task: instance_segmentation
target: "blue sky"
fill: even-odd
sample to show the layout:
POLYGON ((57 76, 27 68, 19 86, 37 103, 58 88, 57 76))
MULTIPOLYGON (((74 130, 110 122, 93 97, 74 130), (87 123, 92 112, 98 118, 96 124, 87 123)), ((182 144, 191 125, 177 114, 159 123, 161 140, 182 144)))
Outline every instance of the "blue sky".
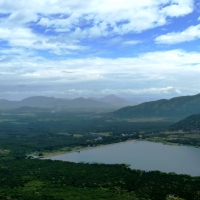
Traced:
POLYGON ((133 0, 88 0, 84 1, 78 0, 69 1, 61 0, 33 0, 29 1, 21 0, 14 2, 10 0, 0 0, 0 98, 16 100, 31 96, 39 95, 69 98, 94 96, 99 97, 111 94, 143 101, 187 95, 193 95, 200 92, 200 2, 196 0, 147 0, 143 1, 133 0))

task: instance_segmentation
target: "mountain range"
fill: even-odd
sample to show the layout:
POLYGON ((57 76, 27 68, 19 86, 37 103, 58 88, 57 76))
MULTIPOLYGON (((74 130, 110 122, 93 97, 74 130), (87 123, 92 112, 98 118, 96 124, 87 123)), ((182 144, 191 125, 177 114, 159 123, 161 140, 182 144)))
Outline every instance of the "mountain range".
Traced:
POLYGON ((29 107, 48 108, 58 110, 70 110, 68 109, 75 110, 96 110, 100 109, 112 110, 120 108, 124 106, 125 104, 124 105, 125 100, 122 98, 118 97, 114 95, 110 95, 102 98, 88 98, 88 99, 80 97, 81 98, 69 99, 64 99, 51 97, 39 96, 35 96, 26 98, 20 101, 11 101, 3 99, 0 99, 0 108, 1 110, 10 109, 14 109, 22 107, 29 107))
POLYGON ((194 114, 199 114, 200 112, 200 94, 196 94, 198 95, 176 97, 168 100, 164 99, 139 104, 139 105, 125 107, 115 111, 111 113, 111 115, 116 117, 135 118, 145 118, 154 117, 171 118, 184 119, 184 118, 194 114))
POLYGON ((131 106, 127 106, 128 102, 124 99, 120 97, 113 95, 109 95, 105 97, 99 98, 91 98, 93 97, 87 99, 82 97, 74 99, 64 99, 51 97, 39 96, 35 96, 24 99, 20 101, 11 101, 3 99, 0 100, 0 109, 3 110, 14 109, 22 107, 31 107, 46 108, 51 109, 57 111, 67 110, 94 111, 103 111, 112 112, 108 115, 112 115, 113 117, 130 118, 155 118, 155 117, 172 119, 180 120, 191 115, 200 114, 200 94, 196 94, 198 95, 176 97, 168 100, 164 99, 142 103, 138 105, 131 106))

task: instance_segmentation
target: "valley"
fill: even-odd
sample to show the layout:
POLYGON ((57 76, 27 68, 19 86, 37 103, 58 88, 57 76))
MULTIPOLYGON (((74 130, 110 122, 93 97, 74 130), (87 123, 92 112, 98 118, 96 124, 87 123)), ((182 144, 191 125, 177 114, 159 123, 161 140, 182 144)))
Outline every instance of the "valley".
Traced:
MULTIPOLYGON (((25 105, 17 108, 1 109, 0 114, 0 171, 2 179, 1 181, 0 198, 21 199, 25 199, 29 197, 32 199, 38 199, 63 200, 67 196, 71 197, 76 194, 72 199, 79 199, 85 191, 87 194, 86 199, 94 198, 94 195, 100 199, 109 198, 112 196, 116 199, 147 199, 158 200, 169 199, 169 194, 173 194, 181 199, 199 199, 199 188, 200 180, 198 176, 178 175, 173 172, 161 172, 157 170, 148 171, 140 169, 130 169, 128 163, 124 165, 123 164, 81 163, 74 164, 70 162, 64 161, 42 160, 37 158, 52 156, 73 152, 82 155, 82 149, 94 150, 100 147, 107 148, 111 144, 123 144, 123 142, 138 141, 142 142, 148 141, 178 146, 183 145, 196 147, 200 147, 199 116, 196 102, 194 108, 190 110, 187 117, 180 115, 179 109, 169 108, 174 110, 171 117, 165 112, 159 114, 163 109, 163 105, 158 104, 156 107, 154 102, 145 103, 145 107, 138 105, 131 107, 126 107, 116 111, 100 109, 76 109, 58 107, 54 105, 51 107, 44 107, 45 102, 38 101, 37 106, 25 105), (154 104, 158 114, 153 113, 149 114, 150 110, 145 110, 148 105, 154 104), (131 111, 129 115, 118 114, 127 109, 131 111), (98 176, 97 180, 93 174, 89 179, 88 174, 91 170, 98 176), (75 171, 70 175, 66 173, 65 168, 75 171), (139 113, 139 109, 142 109, 141 114, 135 114, 131 110, 135 110, 139 113), (15 175, 11 180, 10 175, 14 173, 15 175), (52 188, 49 194, 48 188, 52 188), (59 166, 60 171, 55 169, 59 166), (116 190, 120 193, 114 194, 116 190), (114 175, 110 172, 114 170, 114 175)), ((182 97, 189 100, 183 104, 191 105, 191 98, 193 99, 197 97, 188 98, 182 97)), ((182 98, 178 98, 182 103, 182 98)), ((187 106, 183 106, 183 111, 186 107, 187 106)))

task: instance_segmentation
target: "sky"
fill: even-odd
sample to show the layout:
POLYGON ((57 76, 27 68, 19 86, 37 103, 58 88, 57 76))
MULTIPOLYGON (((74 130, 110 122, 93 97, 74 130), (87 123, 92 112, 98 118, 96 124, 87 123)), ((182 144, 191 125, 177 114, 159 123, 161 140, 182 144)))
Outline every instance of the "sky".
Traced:
POLYGON ((20 0, 16 1, 10 0, 0 0, 0 99, 19 100, 32 96, 51 96, 60 98, 93 97, 101 97, 111 94, 127 98, 138 99, 142 101, 176 97, 177 96, 194 95, 200 93, 200 0, 194 0, 93 0, 75 0, 71 1, 63 0, 20 0))

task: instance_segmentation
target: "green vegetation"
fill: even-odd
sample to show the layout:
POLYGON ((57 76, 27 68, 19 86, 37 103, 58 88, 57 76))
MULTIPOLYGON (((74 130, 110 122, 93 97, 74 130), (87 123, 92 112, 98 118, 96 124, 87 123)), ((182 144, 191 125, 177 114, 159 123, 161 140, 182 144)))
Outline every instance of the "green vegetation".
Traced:
POLYGON ((177 131, 167 131, 163 132, 157 133, 146 134, 145 137, 146 140, 156 142, 160 142, 168 144, 177 145, 187 145, 191 146, 200 147, 200 134, 198 133, 187 132, 177 131))
POLYGON ((103 133, 99 133, 99 135, 107 137, 112 136, 112 133, 108 132, 101 132, 103 133))
POLYGON ((168 130, 162 132, 156 133, 146 134, 146 138, 148 138, 148 140, 158 142, 163 142, 180 145, 180 144, 185 145, 189 145, 193 146, 200 147, 200 114, 196 114, 188 117, 168 127, 168 130))
POLYGON ((80 134, 79 134, 73 134, 73 137, 79 138, 84 136, 80 134))
POLYGON ((115 165, 74 163, 58 161, 31 159, 25 159, 13 160, 6 156, 3 156, 0 161, 0 182, 1 186, 0 191, 0 199, 18 199, 22 200, 29 199, 46 199, 55 200, 80 199, 140 199, 162 200, 168 197, 169 194, 173 194, 179 197, 190 200, 198 200, 200 197, 200 177, 192 177, 185 175, 181 175, 162 173, 158 171, 147 172, 138 170, 130 170, 127 165, 115 165))
MULTIPOLYGON (((177 175, 173 173, 164 173, 157 171, 148 172, 137 170, 131 170, 128 164, 120 165, 108 165, 97 163, 90 164, 84 163, 74 163, 59 161, 32 159, 32 155, 45 156, 62 152, 77 150, 84 148, 124 141, 131 139, 141 139, 182 144, 186 143, 192 145, 200 146, 199 141, 198 125, 193 130, 187 129, 179 131, 173 127, 181 127, 181 122, 174 125, 170 122, 164 120, 160 118, 151 118, 154 120, 145 120, 145 118, 136 119, 123 119, 105 115, 86 112, 58 112, 34 111, 34 109, 28 112, 27 109, 20 109, 17 111, 8 113, 0 112, 0 187, 0 199, 25 200, 29 199, 37 200, 46 199, 50 200, 89 199, 127 199, 140 200, 144 199, 157 200, 170 199, 170 194, 172 194, 180 199, 192 200, 196 200, 200 199, 200 177, 192 177, 185 175, 177 175), (190 144, 188 141, 190 136, 190 144)), ((199 124, 198 117, 195 117, 195 123, 199 124)), ((189 123, 194 122, 194 115, 189 123)), ((191 126, 187 125, 187 127, 195 127, 191 126)))
POLYGON ((56 113, 38 112, 25 113, 31 115, 24 115, 21 110, 13 113, 11 112, 5 115, 2 111, 0 115, 1 126, 0 133, 0 148, 5 149, 10 149, 17 158, 23 157, 32 152, 41 152, 46 153, 58 151, 67 151, 72 150, 78 146, 81 147, 95 146, 99 145, 125 141, 129 139, 139 139, 140 132, 151 131, 161 131, 168 127, 169 122, 132 122, 125 120, 112 118, 108 116, 93 113, 77 112, 60 112, 56 113))

